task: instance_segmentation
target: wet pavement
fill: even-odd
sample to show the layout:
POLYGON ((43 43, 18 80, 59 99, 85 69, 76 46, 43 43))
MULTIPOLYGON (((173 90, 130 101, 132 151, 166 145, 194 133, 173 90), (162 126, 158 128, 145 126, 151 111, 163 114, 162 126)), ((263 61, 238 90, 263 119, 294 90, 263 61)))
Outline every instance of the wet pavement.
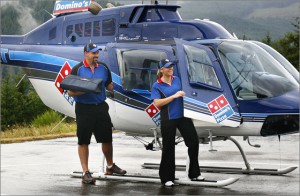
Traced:
MULTIPOLYGON (((69 175, 74 171, 80 171, 81 169, 77 152, 77 137, 48 140, 11 144, 1 144, 1 195, 126 195, 229 195, 299 195, 299 168, 288 174, 279 176, 273 175, 258 175, 236 174, 212 173, 203 173, 206 179, 217 180, 226 179, 232 177, 238 177, 239 181, 223 188, 188 186, 179 185, 169 189, 158 184, 134 182, 114 181, 97 180, 95 185, 88 185, 82 184, 80 178, 73 178, 69 175)), ((299 167, 299 134, 282 136, 279 143, 277 136, 265 138, 259 137, 249 137, 252 144, 260 144, 262 148, 254 148, 248 145, 247 141, 243 141, 243 137, 234 137, 242 146, 252 167, 257 168, 267 168, 271 169, 284 168, 290 166, 295 166, 299 167)), ((142 144, 130 136, 127 136, 123 133, 113 133, 114 141, 114 160, 118 166, 127 170, 128 174, 133 175, 139 175, 158 176, 158 171, 151 169, 142 169, 141 165, 144 163, 159 163, 161 151, 146 151, 142 144)), ((201 166, 214 166, 245 167, 242 157, 233 143, 229 141, 219 141, 214 143, 214 149, 219 150, 216 152, 209 152, 210 145, 200 145, 199 160, 201 166)), ((95 142, 93 137, 90 149, 90 170, 97 172, 102 170, 102 161, 101 146, 95 142)), ((186 148, 182 142, 176 148, 176 164, 186 164, 186 148)), ((176 171, 176 177, 181 178, 185 176, 185 171, 176 171)), ((143 138, 143 140, 152 141, 152 138, 143 138)))

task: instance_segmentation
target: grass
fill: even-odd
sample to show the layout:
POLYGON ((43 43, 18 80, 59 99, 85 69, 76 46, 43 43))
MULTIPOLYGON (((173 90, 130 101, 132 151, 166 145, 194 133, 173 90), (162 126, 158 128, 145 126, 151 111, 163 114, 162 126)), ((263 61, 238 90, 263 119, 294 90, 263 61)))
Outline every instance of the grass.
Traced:
POLYGON ((55 127, 57 125, 53 123, 53 124, 41 126, 29 126, 31 127, 16 126, 3 132, 2 130, 0 133, 0 140, 2 144, 7 143, 12 143, 28 141, 52 139, 64 137, 71 137, 76 136, 76 123, 64 123, 64 122, 55 127))

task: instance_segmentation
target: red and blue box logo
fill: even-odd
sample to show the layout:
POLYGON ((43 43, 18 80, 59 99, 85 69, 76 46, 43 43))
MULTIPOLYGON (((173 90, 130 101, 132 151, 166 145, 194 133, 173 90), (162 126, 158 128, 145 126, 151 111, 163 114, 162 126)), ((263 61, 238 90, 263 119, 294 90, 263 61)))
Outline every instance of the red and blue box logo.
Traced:
POLYGON ((154 103, 150 104, 145 110, 146 112, 157 126, 160 126, 160 112, 159 108, 157 108, 154 104, 154 103))
POLYGON ((57 76, 55 81, 55 85, 56 87, 69 103, 72 105, 74 104, 74 98, 69 96, 68 95, 66 91, 60 87, 60 84, 64 78, 65 78, 70 74, 72 69, 68 62, 66 61, 59 72, 57 76))
POLYGON ((232 108, 227 100, 223 94, 221 95, 207 104, 208 108, 218 124, 227 119, 234 114, 234 112, 232 108))

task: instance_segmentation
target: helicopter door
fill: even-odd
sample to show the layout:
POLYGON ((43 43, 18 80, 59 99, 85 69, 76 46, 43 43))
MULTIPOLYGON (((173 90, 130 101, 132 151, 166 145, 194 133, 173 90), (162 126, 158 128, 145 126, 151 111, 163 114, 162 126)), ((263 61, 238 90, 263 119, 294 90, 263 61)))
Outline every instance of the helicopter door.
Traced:
POLYGON ((175 39, 176 43, 178 63, 177 65, 182 84, 182 89, 186 94, 184 98, 184 116, 194 119, 232 127, 238 127, 241 123, 241 117, 238 106, 224 73, 214 53, 206 46, 177 39, 175 39))

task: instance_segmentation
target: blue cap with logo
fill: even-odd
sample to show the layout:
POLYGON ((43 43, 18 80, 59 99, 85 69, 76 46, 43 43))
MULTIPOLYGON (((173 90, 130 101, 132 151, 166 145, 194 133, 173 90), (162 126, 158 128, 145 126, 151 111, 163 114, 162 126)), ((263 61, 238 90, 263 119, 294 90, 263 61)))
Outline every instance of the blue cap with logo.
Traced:
POLYGON ((98 48, 96 44, 92 43, 85 45, 84 50, 84 52, 97 52, 99 50, 103 50, 100 48, 98 48))
POLYGON ((162 59, 159 63, 159 68, 164 68, 162 67, 167 68, 171 66, 174 66, 175 64, 171 61, 168 60, 170 59, 162 59))

